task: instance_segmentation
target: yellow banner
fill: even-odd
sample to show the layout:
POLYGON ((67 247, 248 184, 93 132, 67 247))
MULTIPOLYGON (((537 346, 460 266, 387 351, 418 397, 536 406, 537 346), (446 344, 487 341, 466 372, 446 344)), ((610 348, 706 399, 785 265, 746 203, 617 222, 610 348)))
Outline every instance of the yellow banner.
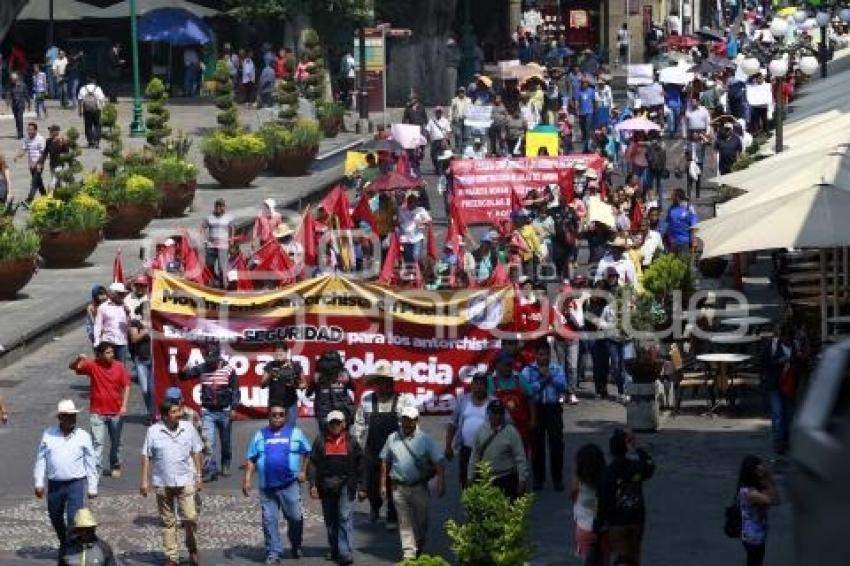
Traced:
POLYGON ((559 153, 559 141, 557 132, 528 132, 526 135, 526 157, 537 157, 540 147, 546 148, 549 156, 557 156, 559 153))
POLYGON ((432 291, 417 289, 398 289, 381 284, 351 279, 332 274, 305 280, 280 289, 258 292, 231 292, 202 286, 162 271, 156 271, 153 280, 151 303, 152 310, 164 313, 205 318, 232 318, 283 317, 303 314, 379 318, 433 326, 456 326, 472 322, 482 328, 493 327, 513 319, 513 290, 510 286, 452 291, 432 291))

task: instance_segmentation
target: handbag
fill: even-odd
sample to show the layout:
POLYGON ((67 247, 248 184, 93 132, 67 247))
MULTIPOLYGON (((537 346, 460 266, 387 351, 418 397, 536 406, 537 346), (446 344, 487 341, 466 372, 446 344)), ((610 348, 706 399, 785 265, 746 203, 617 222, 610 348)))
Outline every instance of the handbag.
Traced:
POLYGON ((414 452, 406 440, 399 434, 402 443, 413 459, 416 467, 420 474, 420 482, 429 482, 437 473, 436 465, 431 461, 430 457, 424 461, 414 452))
POLYGON ((731 504, 725 508, 725 520, 723 530, 727 537, 732 538, 740 538, 743 524, 740 506, 737 497, 736 497, 731 504))

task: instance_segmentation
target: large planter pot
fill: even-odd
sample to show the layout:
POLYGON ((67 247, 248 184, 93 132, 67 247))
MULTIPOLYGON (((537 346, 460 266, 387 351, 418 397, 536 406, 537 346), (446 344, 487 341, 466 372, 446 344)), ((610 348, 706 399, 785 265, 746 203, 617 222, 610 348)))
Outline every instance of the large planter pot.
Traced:
POLYGON ((103 229, 104 237, 108 239, 130 239, 139 237, 140 233, 151 221, 157 213, 157 208, 151 205, 129 204, 124 204, 109 207, 108 214, 109 218, 103 229))
POLYGON ((158 187, 161 195, 159 216, 165 218, 178 217, 183 215, 185 211, 191 204, 194 198, 198 182, 194 179, 188 182, 176 184, 172 183, 165 183, 158 187))
POLYGON ((219 158, 212 158, 204 156, 204 164, 212 177, 223 187, 245 187, 249 185, 265 167, 266 163, 266 156, 255 156, 235 157, 227 159, 219 158))
POLYGON ((343 122, 342 118, 338 117, 332 118, 319 118, 319 124, 323 133, 326 138, 332 138, 336 137, 341 129, 343 122))
POLYGON ((19 290, 23 288, 31 279, 35 271, 36 263, 34 258, 20 259, 0 261, 0 300, 9 300, 15 298, 19 290))
POLYGON ((312 147, 296 147, 281 149, 276 152, 272 157, 270 161, 270 168, 277 174, 284 176, 300 176, 305 175, 308 171, 310 166, 318 154, 318 146, 312 147))
POLYGON ((86 230, 45 232, 41 233, 41 242, 39 254, 44 258, 47 267, 70 267, 79 265, 90 256, 96 247, 100 237, 100 230, 86 230))
POLYGON ((652 383, 632 383, 629 387, 630 400, 626 406, 626 417, 627 425, 630 429, 638 431, 657 431, 660 425, 660 401, 663 397, 663 387, 659 380, 652 383))

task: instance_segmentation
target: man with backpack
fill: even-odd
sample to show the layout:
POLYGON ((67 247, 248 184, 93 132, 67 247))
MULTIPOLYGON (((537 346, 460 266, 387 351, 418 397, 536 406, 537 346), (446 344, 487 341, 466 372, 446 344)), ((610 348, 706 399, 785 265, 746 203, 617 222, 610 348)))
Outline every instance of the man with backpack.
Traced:
POLYGON ((342 411, 346 418, 346 423, 349 427, 354 421, 354 412, 353 397, 354 387, 348 374, 345 370, 342 358, 337 350, 326 350, 319 358, 316 364, 316 374, 312 383, 307 387, 306 394, 314 397, 314 411, 320 431, 324 433, 327 426, 327 416, 334 410, 342 411))
MULTIPOLYGON (((364 459, 366 478, 366 488, 371 509, 370 514, 371 523, 377 522, 383 502, 379 491, 381 466, 380 452, 389 436, 399 429, 400 412, 408 407, 416 407, 416 400, 412 395, 397 393, 394 388, 394 377, 389 367, 383 366, 376 373, 366 377, 366 386, 375 388, 363 394, 355 415, 353 433, 364 450, 364 459)), ((398 521, 396 509, 392 498, 387 498, 386 530, 391 531, 397 528, 398 521)))
POLYGON ((650 190, 654 184, 657 195, 657 199, 659 204, 663 203, 662 194, 662 182, 667 170, 667 156, 663 141, 657 130, 649 133, 649 143, 646 150, 648 167, 647 174, 644 184, 645 188, 650 190))
POLYGON ((78 109, 79 115, 83 117, 85 135, 87 142, 89 148, 98 148, 100 140, 100 117, 102 108, 106 102, 106 98, 101 88, 97 85, 94 77, 89 77, 87 84, 83 85, 78 94, 78 109))

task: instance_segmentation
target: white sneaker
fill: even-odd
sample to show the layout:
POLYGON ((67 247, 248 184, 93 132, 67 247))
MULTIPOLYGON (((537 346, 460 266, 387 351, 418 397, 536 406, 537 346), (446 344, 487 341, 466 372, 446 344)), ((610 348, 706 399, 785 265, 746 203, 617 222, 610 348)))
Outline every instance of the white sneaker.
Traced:
POLYGON ((569 403, 570 405, 574 405, 578 404, 579 400, 578 399, 574 394, 570 394, 569 397, 569 403))

